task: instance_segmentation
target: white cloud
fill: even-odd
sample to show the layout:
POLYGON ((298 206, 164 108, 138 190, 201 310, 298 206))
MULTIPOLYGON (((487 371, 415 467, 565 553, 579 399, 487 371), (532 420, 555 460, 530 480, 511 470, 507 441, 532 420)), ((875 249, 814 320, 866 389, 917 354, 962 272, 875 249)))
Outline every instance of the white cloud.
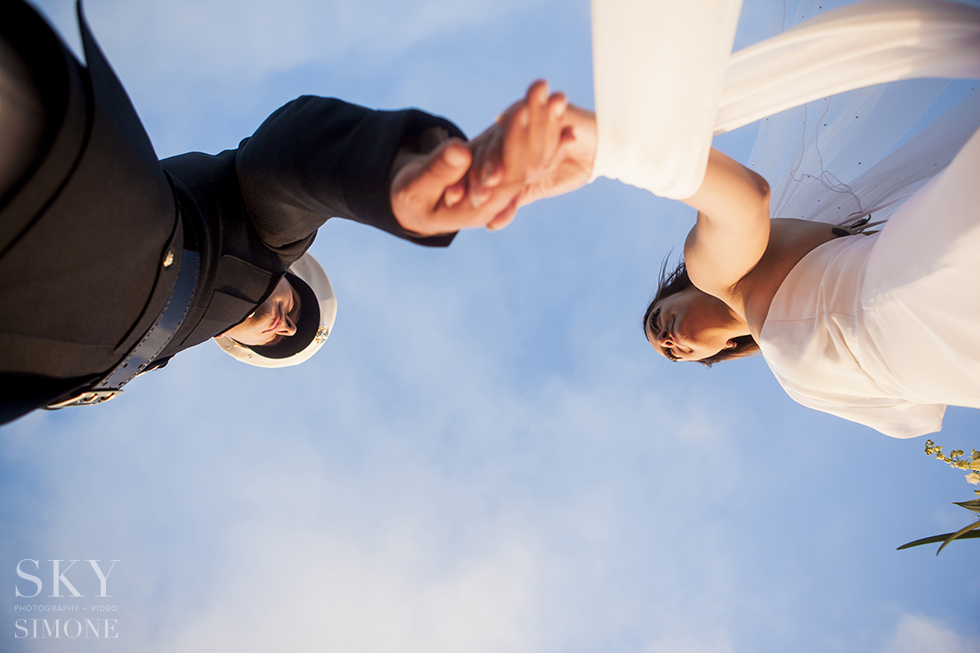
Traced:
MULTIPOLYGON (((38 484, 60 488, 45 508, 55 525, 39 537, 48 551, 70 541, 73 548, 111 548, 124 561, 117 570, 128 637, 144 650, 324 650, 515 651, 563 650, 572 642, 601 642, 607 629, 633 628, 642 639, 696 625, 703 613, 727 620, 726 605, 734 604, 730 560, 703 502, 733 479, 739 455, 725 450, 727 437, 697 404, 670 407, 630 375, 616 379, 552 378, 547 387, 527 395, 516 386, 503 353, 519 329, 497 341, 458 323, 468 302, 425 291, 409 278, 384 283, 362 274, 360 291, 346 302, 348 328, 363 337, 333 342, 332 360, 295 371, 309 380, 270 385, 267 373, 245 374, 213 348, 185 354, 166 371, 144 378, 117 402, 78 416, 75 433, 30 440, 24 454, 39 460, 50 445, 63 453, 39 469, 38 484), (407 314, 412 308, 418 320, 402 329, 402 343, 381 336, 386 316, 407 314), (718 467, 715 483, 704 484, 699 475, 705 467, 718 467), (679 432, 677 439, 649 437, 646 428, 679 432), (92 505, 102 506, 113 519, 92 521, 92 505), (688 447, 707 442, 721 448, 688 455, 688 447), (386 362, 382 377, 372 363, 376 357, 386 362), (645 514, 639 533, 631 514, 645 514), (658 561, 674 556, 675 565, 663 569, 658 561), (97 465, 102 481, 90 476, 97 465)), ((41 415, 23 422, 29 432, 41 415)))
POLYGON ((729 653, 733 650, 729 642, 721 641, 706 641, 702 639, 688 636, 684 638, 659 640, 653 643, 646 649, 646 653, 729 653))
POLYGON ((976 635, 970 636, 956 632, 951 627, 939 620, 916 614, 905 614, 898 619, 893 640, 882 649, 882 653, 976 653, 980 648, 980 638, 976 635))
POLYGON ((218 599, 205 610, 187 620, 176 637, 162 645, 161 650, 200 651, 228 650, 249 651, 289 650, 394 651, 429 653, 464 651, 535 651, 536 555, 523 544, 517 534, 505 535, 488 547, 446 564, 444 548, 419 524, 390 524, 379 527, 380 537, 360 540, 333 534, 329 530, 297 530, 294 522, 283 530, 269 528, 268 522, 242 524, 231 534, 228 564, 222 570, 218 599))

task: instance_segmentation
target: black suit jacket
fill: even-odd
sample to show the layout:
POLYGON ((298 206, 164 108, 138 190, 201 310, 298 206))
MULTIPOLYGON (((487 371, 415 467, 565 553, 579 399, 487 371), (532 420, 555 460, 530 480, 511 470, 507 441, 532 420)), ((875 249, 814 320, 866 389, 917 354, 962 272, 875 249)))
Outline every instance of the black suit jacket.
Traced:
POLYGON ((333 99, 305 96, 282 107, 236 149, 213 155, 192 152, 159 162, 132 105, 78 12, 87 64, 84 68, 40 17, 19 0, 0 8, 0 32, 22 55, 41 84, 49 119, 46 149, 21 183, 0 200, 0 303, 6 316, 0 322, 0 424, 92 383, 122 360, 160 313, 174 285, 179 265, 163 265, 168 256, 187 247, 198 252, 201 263, 199 279, 189 313, 159 360, 207 340, 243 320, 271 292, 289 265, 309 248, 319 227, 332 216, 353 219, 422 245, 446 246, 453 235, 420 239, 402 230, 390 209, 388 172, 397 150, 429 127, 438 126, 461 138, 464 134, 449 121, 414 110, 391 112, 374 111, 333 99))

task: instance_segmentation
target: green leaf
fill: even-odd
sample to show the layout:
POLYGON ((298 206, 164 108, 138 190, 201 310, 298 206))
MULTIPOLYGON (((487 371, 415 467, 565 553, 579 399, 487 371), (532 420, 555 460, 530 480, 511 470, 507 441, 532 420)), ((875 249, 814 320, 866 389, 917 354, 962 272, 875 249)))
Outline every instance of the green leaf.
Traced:
POLYGON ((980 514, 980 499, 973 500, 964 502, 953 502, 954 504, 980 514))
POLYGON ((970 532, 980 528, 980 520, 966 526, 950 536, 938 549, 936 555, 951 542, 960 537, 970 532))
MULTIPOLYGON (((897 548, 897 550, 901 550, 932 543, 943 542, 952 535, 957 535, 954 533, 943 534, 921 539, 907 543, 897 548)), ((956 539, 969 539, 980 538, 980 531, 969 531, 980 526, 980 522, 974 524, 970 524, 967 528, 967 532, 957 537, 956 539)))

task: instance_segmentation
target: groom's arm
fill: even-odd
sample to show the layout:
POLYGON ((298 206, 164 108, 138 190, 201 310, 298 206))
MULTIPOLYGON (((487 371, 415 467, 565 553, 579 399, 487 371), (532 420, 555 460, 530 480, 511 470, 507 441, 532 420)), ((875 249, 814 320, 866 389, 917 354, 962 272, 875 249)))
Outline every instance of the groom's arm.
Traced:
POLYGON ((402 225, 391 204, 390 191, 392 169, 403 147, 424 156, 427 148, 436 145, 422 135, 438 133, 444 138, 463 143, 464 133, 447 120, 415 110, 377 111, 332 98, 303 96, 283 106, 266 119, 251 137, 242 142, 236 154, 236 168, 241 194, 250 217, 266 245, 287 258, 295 259, 308 247, 318 229, 330 218, 338 217, 357 221, 422 245, 445 246, 451 241, 451 234, 428 238, 402 225))

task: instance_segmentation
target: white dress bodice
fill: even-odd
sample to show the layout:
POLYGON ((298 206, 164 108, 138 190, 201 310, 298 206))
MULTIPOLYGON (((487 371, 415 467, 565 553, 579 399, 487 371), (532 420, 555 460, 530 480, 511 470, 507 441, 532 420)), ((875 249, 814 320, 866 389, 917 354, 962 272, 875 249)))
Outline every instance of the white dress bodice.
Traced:
POLYGON ((980 187, 976 182, 980 161, 980 135, 978 131, 954 158, 950 166, 898 208, 879 234, 851 236, 824 243, 805 256, 790 272, 775 294, 761 333, 760 349, 777 379, 790 396, 803 405, 873 427, 892 437, 912 437, 940 430, 946 404, 980 408, 980 210, 980 187))
POLYGON ((777 292, 763 328, 759 344, 766 361, 780 384, 793 399, 803 405, 867 425, 893 437, 911 437, 939 430, 946 405, 905 400, 902 384, 890 373, 868 331, 861 298, 867 260, 877 240, 876 235, 856 236, 831 241, 812 251, 795 266, 777 292))

